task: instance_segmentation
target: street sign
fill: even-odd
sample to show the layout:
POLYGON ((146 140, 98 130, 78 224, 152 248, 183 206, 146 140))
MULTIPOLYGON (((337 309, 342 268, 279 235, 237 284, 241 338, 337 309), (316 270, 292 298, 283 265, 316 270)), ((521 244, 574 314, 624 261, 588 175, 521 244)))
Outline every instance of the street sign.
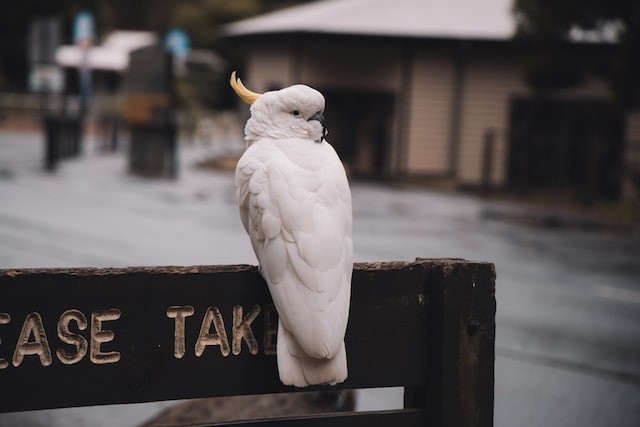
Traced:
POLYGON ((185 58, 190 48, 190 39, 187 33, 183 29, 179 28, 174 28, 169 31, 165 37, 165 48, 176 57, 183 59, 185 58))
POLYGON ((82 51, 82 59, 79 68, 79 80, 80 101, 81 105, 80 110, 83 112, 88 109, 91 95, 92 82, 91 71, 89 61, 89 52, 94 41, 95 37, 95 27, 93 15, 87 10, 78 13, 74 22, 73 31, 73 35, 74 43, 78 45, 82 51))
POLYGON ((81 11, 76 17, 73 28, 73 39, 75 44, 83 46, 90 46, 95 38, 95 27, 93 15, 88 11, 81 11))

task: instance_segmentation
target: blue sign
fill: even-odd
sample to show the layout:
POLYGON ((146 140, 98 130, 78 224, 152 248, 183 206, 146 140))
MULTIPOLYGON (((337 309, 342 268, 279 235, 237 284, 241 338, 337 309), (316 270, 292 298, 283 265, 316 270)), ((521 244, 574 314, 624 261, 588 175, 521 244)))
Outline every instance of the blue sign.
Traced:
POLYGON ((183 29, 179 28, 173 28, 166 34, 165 39, 165 48, 175 56, 180 58, 184 58, 187 54, 190 48, 190 39, 187 33, 183 29))
POLYGON ((88 11, 81 11, 76 17, 74 22, 73 33, 73 39, 75 44, 90 43, 95 39, 95 27, 93 15, 88 11))

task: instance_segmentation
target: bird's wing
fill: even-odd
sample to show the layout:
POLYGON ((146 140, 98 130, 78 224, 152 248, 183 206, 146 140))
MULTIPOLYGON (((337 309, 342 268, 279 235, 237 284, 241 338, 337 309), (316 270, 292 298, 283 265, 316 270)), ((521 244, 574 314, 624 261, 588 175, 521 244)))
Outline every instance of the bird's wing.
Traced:
POLYGON ((328 143, 314 144, 301 140, 297 144, 306 143, 311 148, 314 161, 305 165, 272 141, 261 141, 249 147, 238 163, 236 174, 239 207, 243 224, 249 235, 263 275, 268 284, 281 320, 287 329, 295 336, 304 352, 313 357, 332 357, 341 347, 347 322, 353 261, 351 196, 343 166, 332 147, 328 143))

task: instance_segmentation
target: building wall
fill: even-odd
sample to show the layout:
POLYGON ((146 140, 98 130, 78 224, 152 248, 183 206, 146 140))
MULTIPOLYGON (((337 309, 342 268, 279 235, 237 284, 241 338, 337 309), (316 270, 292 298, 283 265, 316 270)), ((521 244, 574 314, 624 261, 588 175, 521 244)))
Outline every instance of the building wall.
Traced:
POLYGON ((400 88, 400 64, 401 52, 395 44, 372 44, 351 42, 331 44, 314 41, 301 41, 297 43, 272 43, 253 46, 246 57, 247 75, 246 81, 249 88, 260 92, 275 86, 281 87, 300 82, 319 88, 386 91, 395 92, 400 88))
POLYGON ((240 76, 250 90, 261 93, 274 88, 289 85, 292 81, 291 70, 292 72, 292 58, 289 47, 283 44, 259 44, 252 47, 249 53, 246 57, 246 76, 240 76))
POLYGON ((448 167, 452 80, 452 54, 448 49, 414 45, 405 45, 393 42, 372 44, 357 41, 337 44, 329 44, 318 42, 307 42, 295 49, 300 55, 299 80, 319 88, 385 92, 393 93, 396 98, 393 136, 391 145, 389 166, 392 173, 438 176, 448 174, 448 167))
MULTIPOLYGON (((500 45, 455 44, 407 43, 394 41, 370 43, 346 38, 332 41, 295 40, 287 42, 253 45, 247 58, 246 84, 251 90, 260 91, 302 82, 323 90, 368 91, 391 93, 395 96, 392 138, 389 151, 389 172, 413 175, 450 177, 462 186, 488 184, 498 186, 506 184, 509 154, 509 127, 511 98, 531 95, 523 79, 522 62, 515 53, 500 45), (455 93, 458 82, 460 99, 457 146, 451 146, 456 139, 452 132, 452 116, 455 112, 455 93), (491 151, 486 151, 486 142, 491 139, 491 151), (491 167, 486 176, 487 161, 491 167)), ((609 91, 604 83, 592 81, 576 89, 555 93, 555 97, 578 98, 609 98, 609 91)), ((636 140, 636 126, 632 126, 628 138, 636 140)))
MULTIPOLYGON (((627 174, 637 180, 640 178, 640 111, 627 114, 626 143, 624 157, 625 164, 627 174)), ((640 188, 634 189, 633 193, 636 197, 640 197, 640 188)))
POLYGON ((292 48, 300 55, 299 70, 299 80, 320 88, 398 92, 400 85, 400 74, 401 50, 396 43, 369 43, 357 41, 347 41, 331 44, 315 41, 308 41, 292 48))
POLYGON ((500 185, 505 182, 508 156, 508 134, 510 98, 516 95, 525 95, 528 91, 521 78, 522 73, 515 58, 500 52, 492 52, 473 51, 467 53, 463 62, 462 93, 459 145, 457 151, 457 181, 461 184, 477 185, 482 184, 484 163, 488 161, 491 165, 488 185, 500 185), (485 142, 488 138, 493 140, 492 151, 485 153, 485 142), (484 158, 488 154, 490 159, 484 158))
POLYGON ((408 116, 407 124, 405 158, 406 170, 407 174, 432 175, 448 174, 449 169, 450 114, 452 109, 453 55, 445 50, 420 47, 415 49, 413 56, 413 69, 411 73, 411 80, 407 112, 408 116))
POLYGON ((627 136, 628 140, 636 140, 640 141, 640 111, 636 111, 628 115, 627 128, 627 136))
MULTIPOLYGON (((387 152, 390 157, 398 158, 399 136, 397 130, 399 123, 399 99, 398 95, 401 85, 401 66, 402 50, 393 42, 371 44, 364 41, 351 41, 345 38, 345 41, 332 43, 310 40, 293 40, 255 45, 251 47, 247 56, 247 68, 245 82, 250 89, 260 92, 277 87, 282 87, 301 82, 323 91, 344 91, 348 93, 383 93, 395 96, 397 105, 390 119, 392 131, 387 152)), ((350 142, 357 157, 351 166, 363 173, 371 169, 372 153, 368 147, 371 143, 371 130, 359 128, 356 139, 350 142)), ((387 162, 390 167, 394 159, 387 162)))
MULTIPOLYGON (((511 99, 520 96, 531 96, 531 92, 524 80, 523 60, 517 54, 502 50, 477 48, 465 54, 462 103, 462 115, 460 123, 460 137, 457 160, 457 181, 464 185, 474 185, 483 184, 483 164, 486 160, 485 143, 488 133, 493 134, 493 148, 490 161, 491 167, 488 184, 498 186, 506 184, 509 155, 509 126, 511 99)), ((571 99, 610 99, 610 94, 604 82, 596 80, 591 80, 576 88, 555 92, 552 97, 571 99)))

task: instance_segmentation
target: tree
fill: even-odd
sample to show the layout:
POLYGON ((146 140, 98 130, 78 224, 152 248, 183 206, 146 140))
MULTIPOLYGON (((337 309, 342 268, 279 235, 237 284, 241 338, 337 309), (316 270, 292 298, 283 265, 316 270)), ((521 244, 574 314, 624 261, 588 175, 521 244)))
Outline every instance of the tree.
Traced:
MULTIPOLYGON (((185 29, 191 38, 193 46, 202 48, 213 49, 225 57, 231 67, 235 69, 241 61, 240 55, 223 43, 219 42, 219 29, 222 25, 239 20, 297 4, 308 2, 309 0, 182 0, 175 6, 173 24, 185 29)), ((237 97, 228 89, 229 70, 216 76, 208 70, 191 69, 188 81, 181 82, 180 89, 182 99, 192 101, 210 108, 227 108, 237 102, 237 97)))
POLYGON ((66 14, 61 14, 60 10, 71 10, 71 1, 61 0, 52 1, 42 0, 24 0, 19 5, 5 6, 0 14, 0 90, 15 90, 26 87, 28 73, 27 52, 27 36, 30 23, 35 19, 48 17, 56 15, 63 19, 63 24, 68 22, 66 14))
POLYGON ((153 0, 21 0, 20 5, 13 7, 6 6, 0 14, 0 90, 25 91, 28 73, 26 37, 29 25, 34 19, 57 16, 61 19, 63 30, 63 39, 65 43, 71 43, 71 32, 73 20, 79 11, 88 10, 94 13, 99 39, 113 29, 153 31, 161 35, 174 26, 184 27, 190 35, 193 47, 212 49, 218 48, 218 29, 220 25, 284 7, 302 3, 309 0, 167 0, 160 1, 153 0))
POLYGON ((640 0, 515 0, 514 11, 517 21, 517 39, 531 44, 534 54, 529 65, 526 78, 534 88, 541 91, 571 86, 581 82, 590 75, 605 79, 619 103, 628 110, 640 108, 640 0))

